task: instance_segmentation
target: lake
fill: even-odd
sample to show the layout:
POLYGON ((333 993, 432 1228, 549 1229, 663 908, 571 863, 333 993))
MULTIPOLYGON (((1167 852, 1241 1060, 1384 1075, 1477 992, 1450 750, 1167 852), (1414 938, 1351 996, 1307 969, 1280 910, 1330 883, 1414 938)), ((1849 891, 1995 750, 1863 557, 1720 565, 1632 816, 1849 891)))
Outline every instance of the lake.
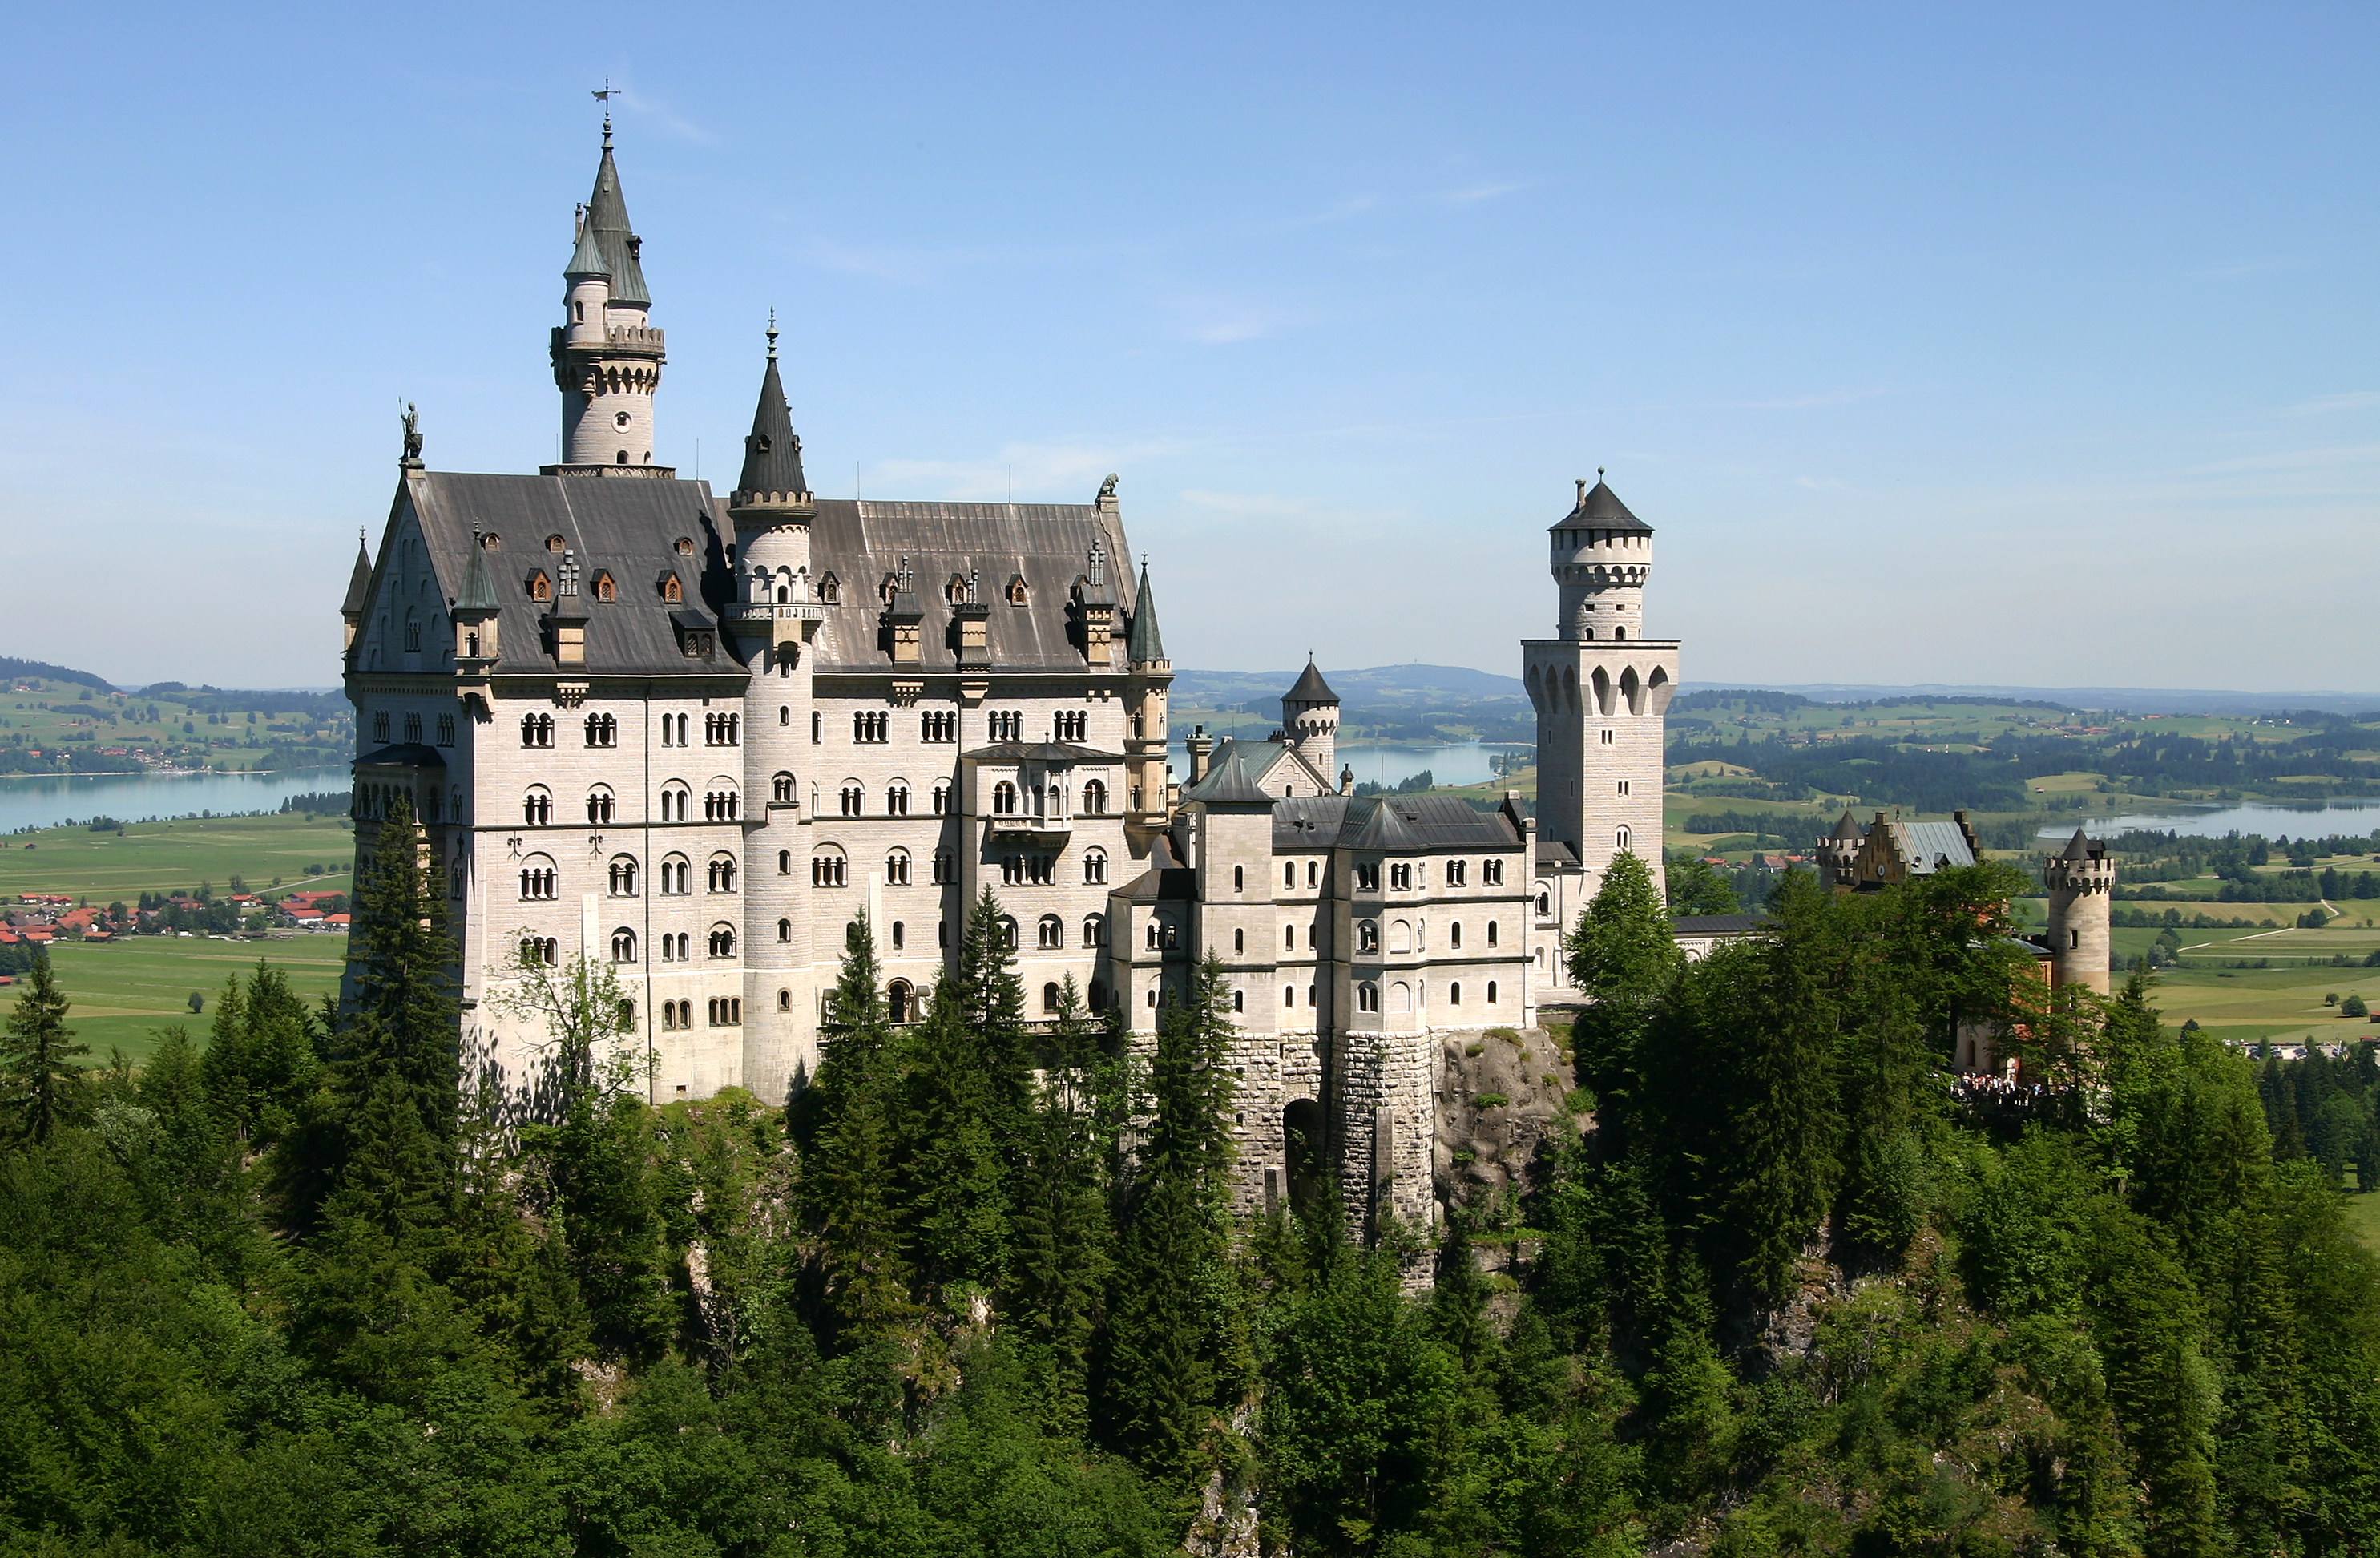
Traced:
POLYGON ((2079 821, 2093 836, 2107 836, 2132 830, 2168 831, 2196 836, 2220 837, 2235 831, 2271 838, 2285 835, 2292 837, 2369 833, 2380 821, 2380 800, 2345 799, 2299 807, 2261 804, 2243 804, 2212 809, 2166 813, 2129 813, 2102 817, 2079 817, 2042 827, 2041 837, 2069 838, 2079 821))
MULTIPOLYGON (((1493 777, 1490 756, 1533 751, 1529 745, 1464 743, 1426 747, 1341 746, 1338 749, 1340 765, 1353 769, 1357 781, 1374 783, 1390 787, 1426 770, 1430 772, 1437 785, 1481 785, 1493 777)), ((1177 737, 1170 753, 1177 781, 1187 785, 1190 764, 1184 738, 1177 737)))
POLYGON ((194 773, 0 776, 0 833, 86 821, 103 814, 128 822, 210 811, 224 814, 277 810, 285 797, 307 793, 347 790, 352 777, 346 764, 260 773, 194 773))

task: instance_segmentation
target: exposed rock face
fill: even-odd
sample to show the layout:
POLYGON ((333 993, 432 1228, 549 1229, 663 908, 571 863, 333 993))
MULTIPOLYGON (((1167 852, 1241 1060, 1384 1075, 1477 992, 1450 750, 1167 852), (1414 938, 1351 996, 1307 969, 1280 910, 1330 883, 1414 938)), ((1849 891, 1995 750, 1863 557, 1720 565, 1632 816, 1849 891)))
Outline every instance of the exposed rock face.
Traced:
POLYGON ((1432 1168, 1440 1203, 1485 1211, 1500 1200, 1511 1205, 1530 1187, 1533 1166, 1540 1156, 1586 1126, 1564 1110, 1571 1063, 1553 1034, 1539 1027, 1525 1029, 1498 1029, 1447 1037, 1442 1051, 1432 1168))

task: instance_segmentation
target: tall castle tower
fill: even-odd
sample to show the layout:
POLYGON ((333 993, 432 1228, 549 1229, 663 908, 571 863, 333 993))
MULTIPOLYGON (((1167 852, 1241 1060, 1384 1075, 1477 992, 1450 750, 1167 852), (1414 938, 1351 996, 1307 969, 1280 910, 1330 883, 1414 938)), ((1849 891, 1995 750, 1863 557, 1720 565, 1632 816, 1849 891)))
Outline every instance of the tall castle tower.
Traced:
POLYGON ((547 475, 631 475, 672 479, 674 470, 653 463, 653 402, 664 358, 662 332, 648 324, 650 300, 640 265, 641 240, 630 228, 613 153, 611 119, 606 113, 601 159, 593 192, 578 214, 575 249, 565 271, 565 320, 552 332, 550 351, 557 385, 563 395, 563 456, 560 464, 540 469, 547 475))
POLYGON ((818 1059, 802 1045, 800 1022, 810 1011, 811 894, 800 870, 809 853, 800 835, 802 768, 811 755, 813 675, 805 651, 823 616, 811 584, 811 532, 818 507, 805 477, 780 374, 774 314, 769 325, 767 363, 741 471, 727 507, 735 529, 735 602, 722 614, 750 676, 745 700, 744 790, 752 802, 745 815, 747 872, 745 1074, 751 1077, 806 1077, 818 1059), (770 992, 788 991, 787 1010, 770 992))
POLYGON ((2103 842, 2089 840, 2080 825, 2061 853, 2046 860, 2042 876, 2048 892, 2048 938, 2053 985, 2078 984, 2102 995, 2109 992, 2110 907, 2117 869, 2103 842))
POLYGON ((1560 845, 1574 850, 1590 895, 1614 856, 1630 851, 1657 865, 1661 859, 1664 715, 1677 683, 1679 643, 1644 637, 1643 594, 1649 573, 1652 528, 1635 517, 1601 480, 1590 490, 1581 479, 1574 508, 1550 527, 1550 568, 1560 590, 1557 638, 1524 640, 1524 683, 1538 717, 1537 830, 1540 846, 1560 845))

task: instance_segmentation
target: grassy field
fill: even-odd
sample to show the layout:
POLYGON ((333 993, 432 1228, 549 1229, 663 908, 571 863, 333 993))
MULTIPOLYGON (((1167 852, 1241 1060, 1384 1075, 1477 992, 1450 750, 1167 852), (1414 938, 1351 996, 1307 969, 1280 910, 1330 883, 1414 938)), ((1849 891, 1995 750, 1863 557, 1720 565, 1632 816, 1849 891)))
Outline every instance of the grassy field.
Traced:
POLYGON ((337 989, 347 943, 345 936, 307 935, 286 942, 226 942, 195 938, 138 938, 113 944, 58 943, 50 954, 62 989, 72 1004, 67 1019, 79 1041, 91 1047, 91 1063, 104 1064, 113 1045, 137 1065, 154 1049, 156 1029, 180 1023, 196 1038, 203 1037, 217 994, 231 973, 250 970, 261 956, 287 974, 293 988, 309 999, 337 989), (192 1016, 188 1000, 194 992, 203 996, 207 1015, 192 1016))
POLYGON ((235 872, 242 876, 251 891, 264 890, 278 877, 282 884, 346 888, 354 848, 352 834, 344 816, 274 815, 130 824, 121 833, 92 833, 81 828, 61 828, 0 838, 0 902, 26 893, 70 894, 96 904, 136 901, 139 893, 194 889, 203 881, 223 891, 235 872), (320 882, 305 876, 308 864, 321 864, 326 870, 320 882))

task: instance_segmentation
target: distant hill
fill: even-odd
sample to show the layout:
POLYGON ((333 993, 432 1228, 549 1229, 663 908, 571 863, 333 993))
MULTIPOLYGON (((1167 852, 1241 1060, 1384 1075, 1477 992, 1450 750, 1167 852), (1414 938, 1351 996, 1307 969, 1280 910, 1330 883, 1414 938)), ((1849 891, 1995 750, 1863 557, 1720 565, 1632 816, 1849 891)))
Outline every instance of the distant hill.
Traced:
POLYGON ((111 683, 94 674, 42 662, 0 656, 0 676, 14 678, 41 678, 88 686, 103 691, 115 690, 111 683))

